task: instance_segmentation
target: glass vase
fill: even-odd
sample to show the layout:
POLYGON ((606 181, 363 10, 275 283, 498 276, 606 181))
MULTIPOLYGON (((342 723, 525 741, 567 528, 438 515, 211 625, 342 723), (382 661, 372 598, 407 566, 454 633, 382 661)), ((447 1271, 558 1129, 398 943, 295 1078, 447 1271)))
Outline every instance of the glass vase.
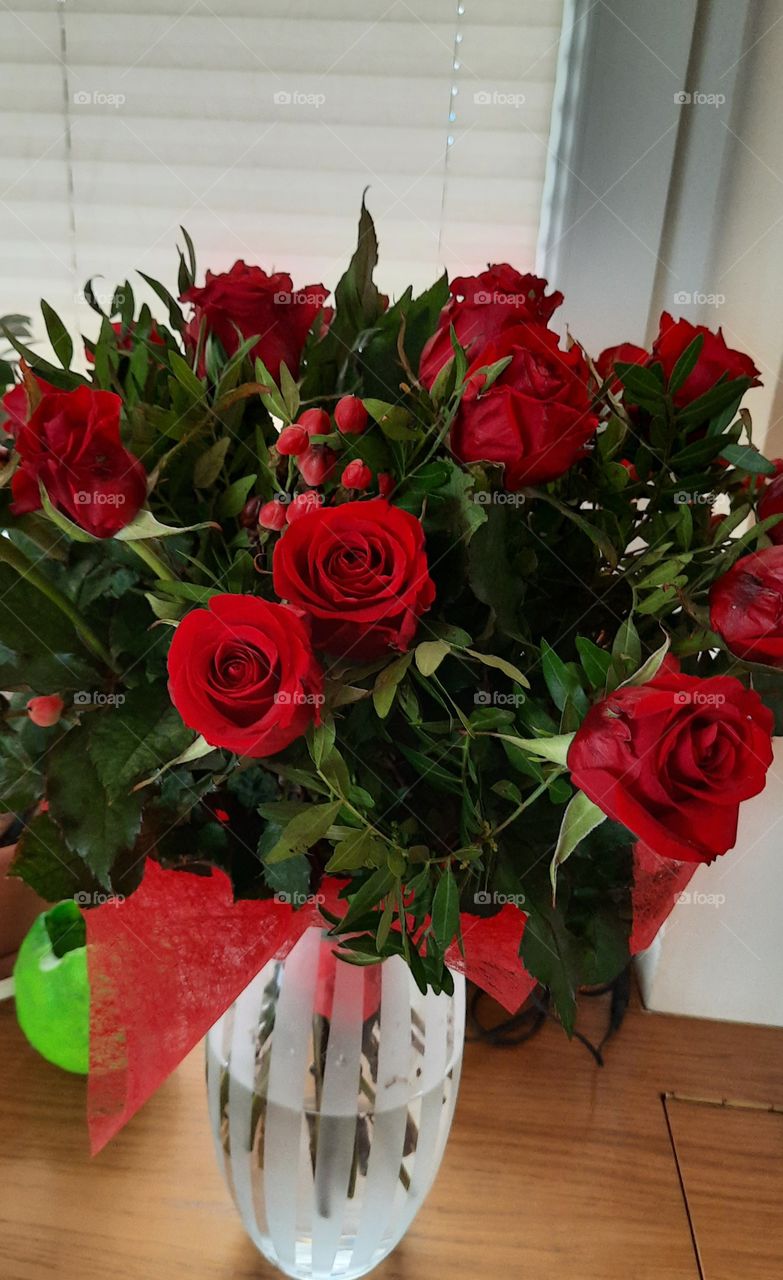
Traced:
POLYGON ((365 968, 344 962, 334 956, 335 941, 315 928, 308 929, 284 961, 273 961, 260 972, 207 1035, 207 1078, 210 1118, 218 1160, 246 1230, 261 1254, 287 1275, 301 1279, 363 1276, 392 1251, 409 1227, 438 1171, 454 1113, 464 1041, 465 992, 463 976, 454 973, 454 995, 421 995, 401 957, 365 968))

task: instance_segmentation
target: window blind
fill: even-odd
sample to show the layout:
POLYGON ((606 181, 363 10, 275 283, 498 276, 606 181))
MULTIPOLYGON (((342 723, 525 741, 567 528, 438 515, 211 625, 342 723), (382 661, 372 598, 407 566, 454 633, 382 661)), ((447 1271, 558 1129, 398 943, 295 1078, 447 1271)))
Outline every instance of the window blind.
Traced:
POLYGON ((0 154, 3 160, 0 202, 4 291, 0 311, 34 312, 42 294, 59 309, 66 323, 91 333, 95 326, 79 291, 90 276, 100 297, 137 267, 175 288, 177 226, 184 223, 197 243, 200 271, 226 269, 236 258, 291 271, 296 284, 336 281, 351 251, 363 188, 381 240, 380 285, 394 296, 410 281, 423 288, 446 266, 452 275, 475 271, 491 260, 510 260, 522 268, 533 266, 564 0, 263 0, 147 0, 139 9, 126 0, 16 0, 13 9, 0 8, 0 154))

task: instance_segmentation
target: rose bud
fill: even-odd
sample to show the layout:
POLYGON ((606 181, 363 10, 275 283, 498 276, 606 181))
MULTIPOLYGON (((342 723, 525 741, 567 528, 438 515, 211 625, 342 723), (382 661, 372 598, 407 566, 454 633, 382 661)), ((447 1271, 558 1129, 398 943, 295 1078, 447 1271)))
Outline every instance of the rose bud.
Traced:
POLYGON ((246 529, 252 529, 258 521, 259 512, 261 507, 261 499, 257 496, 253 496, 247 500, 239 516, 239 522, 242 527, 246 529))
POLYGON ((378 474, 377 479, 379 494, 384 497, 388 496, 395 487, 395 482, 394 477, 389 473, 383 472, 378 474))
POLYGON ((308 436, 319 435, 328 435, 331 430, 331 422, 328 414, 322 409, 309 409, 301 413, 296 424, 305 430, 308 436))
POLYGON ((283 456, 296 456, 301 454, 307 449, 309 437, 305 428, 299 424, 294 424, 283 428, 278 437, 276 444, 277 452, 283 456))
POLYGON ((335 454, 327 447, 317 447, 309 446, 304 453, 297 457, 297 465, 304 481, 311 486, 319 486, 329 479, 334 469, 335 461, 335 454))
POLYGON ((286 510, 286 520, 289 525, 294 523, 301 517, 310 513, 322 505, 323 500, 322 495, 313 490, 309 490, 296 495, 286 510))
POLYGON ((342 473, 341 482, 347 489, 366 490, 372 482, 372 470, 363 462, 357 458, 348 463, 342 473))
POLYGON ((335 421, 339 430, 344 434, 360 434, 365 431, 368 421, 368 413, 363 403, 359 398, 352 396, 345 396, 337 403, 334 413, 335 421))
POLYGON ((286 507, 281 501, 273 500, 263 504, 258 512, 257 523, 260 527, 271 530, 280 530, 286 524, 286 507))
POLYGON ((28 715, 33 724, 42 728, 51 727, 59 722, 64 706, 63 699, 57 694, 50 695, 34 696, 28 701, 27 708, 28 715))

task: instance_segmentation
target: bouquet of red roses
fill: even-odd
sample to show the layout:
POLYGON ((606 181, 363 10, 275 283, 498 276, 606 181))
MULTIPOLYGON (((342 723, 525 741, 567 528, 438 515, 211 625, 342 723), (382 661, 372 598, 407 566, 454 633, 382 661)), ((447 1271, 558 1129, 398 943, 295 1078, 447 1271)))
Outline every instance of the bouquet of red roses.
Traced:
POLYGON ((317 895, 346 960, 362 964, 402 954, 422 988, 450 989, 449 969, 475 920, 514 919, 514 964, 550 989, 564 1025, 571 1027, 578 986, 612 979, 649 935, 644 884, 725 854, 736 842, 739 805, 765 787, 783 656, 783 481, 754 445, 742 395, 759 381, 754 363, 711 331, 664 315, 651 352, 626 344, 592 359, 577 341, 562 342, 548 325, 563 296, 505 264, 389 303, 372 282, 378 249, 370 216, 362 209, 357 251, 334 293, 241 263, 198 286, 192 242, 180 254, 179 299, 145 276, 168 319, 164 325, 125 283, 104 315, 97 338, 86 343, 87 374, 72 368, 73 342, 55 312, 42 304, 56 365, 6 329, 19 366, 5 362, 0 558, 0 686, 4 691, 0 762, 3 805, 27 817, 13 870, 50 900, 133 895, 150 860, 174 874, 222 869, 237 900, 272 900, 288 913, 317 895))

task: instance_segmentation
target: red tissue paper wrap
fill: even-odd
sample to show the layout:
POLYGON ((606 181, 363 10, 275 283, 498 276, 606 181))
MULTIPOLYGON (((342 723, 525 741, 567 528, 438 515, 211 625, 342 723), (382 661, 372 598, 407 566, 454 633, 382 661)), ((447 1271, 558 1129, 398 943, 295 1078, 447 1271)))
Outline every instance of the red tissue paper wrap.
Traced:
MULTIPOLYGON (((89 975, 91 994, 88 1117, 92 1154, 101 1150, 165 1080, 268 961, 285 957, 307 927, 323 923, 316 898, 298 910, 275 899, 234 902, 229 877, 217 870, 208 875, 166 870, 149 860, 141 887, 125 901, 106 904, 86 913, 89 975)), ((493 917, 461 916, 465 958, 454 944, 448 953, 448 964, 474 982, 511 1012, 516 1011, 537 984, 521 965, 518 955, 526 915, 508 903, 493 917)), ((649 945, 695 869, 638 849, 635 859, 633 954, 649 945)), ((325 881, 321 888, 328 911, 339 914, 344 905, 337 897, 339 882, 325 881)))

